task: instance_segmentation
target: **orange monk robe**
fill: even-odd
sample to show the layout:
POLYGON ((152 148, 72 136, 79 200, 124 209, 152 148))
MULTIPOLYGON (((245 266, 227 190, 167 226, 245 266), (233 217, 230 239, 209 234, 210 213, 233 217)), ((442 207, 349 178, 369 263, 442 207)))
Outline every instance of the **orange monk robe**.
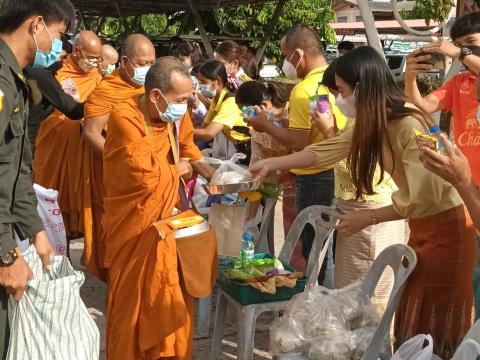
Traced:
MULTIPOLYGON (((104 182, 107 194, 104 201, 107 232, 106 251, 109 264, 109 285, 107 329, 107 359, 112 360, 129 360, 146 359, 155 360, 166 357, 178 359, 191 359, 193 308, 193 298, 185 291, 177 266, 176 242, 171 233, 162 240, 154 224, 157 220, 171 216, 178 198, 179 174, 172 158, 166 124, 154 124, 148 136, 144 115, 136 104, 122 103, 111 113, 104 152, 104 182)), ((193 142, 193 129, 190 118, 186 115, 182 120, 178 133, 180 155, 194 160, 201 158, 201 153, 193 142)))
MULTIPOLYGON (((84 264, 89 272, 101 279, 106 280, 106 269, 108 265, 105 258, 105 232, 103 199, 105 195, 105 189, 103 183, 103 156, 97 153, 85 142, 83 161, 83 195, 84 237, 84 251, 83 256, 84 264)), ((121 78, 118 69, 112 74, 106 76, 89 96, 85 105, 85 119, 104 116, 108 116, 118 104, 130 101, 134 102, 136 97, 144 93, 144 87, 135 87, 128 84, 121 78)))
MULTIPOLYGON (((83 209, 82 202, 83 142, 81 138, 81 123, 70 119, 56 109, 49 117, 42 122, 36 142, 36 149, 34 162, 35 182, 46 188, 58 190, 60 195, 58 201, 63 217, 68 237, 72 238, 83 234, 83 209)), ((101 76, 96 68, 88 73, 82 71, 69 56, 64 62, 62 67, 57 74, 57 79, 66 93, 70 95, 78 102, 83 103, 101 80, 101 76)))

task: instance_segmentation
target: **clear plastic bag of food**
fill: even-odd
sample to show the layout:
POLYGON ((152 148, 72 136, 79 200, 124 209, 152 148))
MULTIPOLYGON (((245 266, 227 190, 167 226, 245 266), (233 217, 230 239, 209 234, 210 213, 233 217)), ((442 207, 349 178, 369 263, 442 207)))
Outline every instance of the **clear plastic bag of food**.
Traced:
POLYGON ((362 282, 358 281, 338 290, 335 290, 334 295, 342 309, 350 329, 354 330, 360 328, 372 326, 378 326, 381 320, 381 316, 376 307, 371 301, 369 297, 362 291, 361 286, 362 282))
POLYGON ((370 343, 373 338, 377 328, 376 326, 369 326, 371 327, 366 327, 358 329, 353 331, 353 340, 355 345, 353 352, 351 356, 351 360, 361 360, 364 354, 367 350, 370 343))
POLYGON ((246 155, 241 153, 235 153, 229 160, 223 161, 217 159, 209 158, 204 159, 204 162, 215 165, 220 164, 216 171, 214 173, 210 181, 210 185, 222 185, 235 184, 250 180, 252 175, 247 169, 237 164, 238 160, 246 158, 246 155))
POLYGON ((347 330, 349 330, 348 323, 347 323, 341 306, 334 295, 334 291, 321 287, 313 288, 315 306, 311 307, 305 321, 305 333, 312 338, 320 338, 325 336, 334 337, 341 335, 347 330))
POLYGON ((312 339, 308 352, 309 359, 318 360, 349 360, 351 357, 355 347, 354 334, 349 331, 344 329, 343 331, 336 333, 338 334, 327 335, 317 339, 312 339))
POLYGON ((305 335, 302 322, 295 318, 285 314, 285 315, 275 320, 272 324, 270 330, 270 347, 273 355, 288 353, 301 353, 307 350, 309 346, 309 341, 305 335))

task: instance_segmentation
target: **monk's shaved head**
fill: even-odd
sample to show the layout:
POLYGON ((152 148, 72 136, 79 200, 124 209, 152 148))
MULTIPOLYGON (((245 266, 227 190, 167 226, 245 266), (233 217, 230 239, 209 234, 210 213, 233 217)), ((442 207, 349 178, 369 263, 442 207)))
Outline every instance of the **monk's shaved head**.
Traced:
POLYGON ((73 45, 76 47, 80 47, 84 50, 88 52, 100 53, 101 55, 102 47, 101 40, 94 32, 90 31, 82 31, 75 37, 73 45))
POLYGON ((126 56, 129 58, 133 58, 135 57, 149 55, 155 59, 155 49, 153 43, 145 36, 141 34, 130 34, 126 39, 122 46, 121 52, 122 56, 126 56))
POLYGON ((105 67, 112 64, 116 64, 119 60, 119 55, 115 48, 108 44, 106 44, 102 46, 102 50, 103 64, 105 67))
POLYGON ((154 45, 148 38, 140 34, 130 34, 125 40, 121 49, 121 58, 120 77, 126 82, 134 86, 139 86, 130 80, 135 74, 136 68, 142 68, 152 66, 156 58, 154 45))
POLYGON ((188 70, 182 62, 174 57, 168 56, 159 58, 156 62, 150 69, 146 77, 145 88, 147 93, 153 89, 159 89, 164 94, 170 93, 174 87, 173 77, 177 78, 183 78, 187 79, 191 82, 191 76, 188 70))

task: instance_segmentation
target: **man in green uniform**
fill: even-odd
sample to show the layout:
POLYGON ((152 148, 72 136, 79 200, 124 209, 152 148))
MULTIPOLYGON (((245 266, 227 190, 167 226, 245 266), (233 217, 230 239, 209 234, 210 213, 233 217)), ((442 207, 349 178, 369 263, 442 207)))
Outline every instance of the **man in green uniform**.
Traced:
POLYGON ((30 238, 43 262, 46 269, 50 267, 50 256, 54 254, 36 209, 37 203, 31 180, 31 155, 27 132, 28 104, 28 90, 22 70, 28 65, 36 67, 46 67, 52 64, 60 54, 62 49, 60 37, 75 20, 75 10, 69 0, 5 0, 0 10, 0 357, 5 358, 8 348, 9 335, 7 309, 8 293, 18 301, 23 294, 27 282, 32 276, 31 270, 19 253, 14 238, 14 232, 22 239, 30 238))

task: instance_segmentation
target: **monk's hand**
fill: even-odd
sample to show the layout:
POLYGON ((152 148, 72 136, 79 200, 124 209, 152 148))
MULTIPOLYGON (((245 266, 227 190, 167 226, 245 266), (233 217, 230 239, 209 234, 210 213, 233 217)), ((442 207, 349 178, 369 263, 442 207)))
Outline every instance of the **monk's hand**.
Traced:
POLYGON ((36 249, 36 251, 39 256, 40 257, 45 270, 50 271, 51 269, 51 256, 55 256, 55 252, 51 245, 51 244, 45 231, 41 231, 33 237, 32 242, 36 249))
POLYGON ((180 177, 189 178, 192 176, 193 170, 191 165, 189 161, 181 160, 180 161, 176 166, 180 177))
POLYGON ((0 285, 5 288, 7 293, 13 296, 16 301, 19 301, 22 297, 24 292, 27 285, 27 282, 33 278, 32 272, 30 268, 21 255, 11 265, 7 266, 0 266, 0 285))
POLYGON ((470 185, 472 177, 470 167, 467 159, 458 147, 450 142, 448 138, 444 134, 440 134, 440 138, 444 145, 446 150, 446 156, 425 147, 423 147, 420 154, 420 158, 425 168, 436 174, 456 187, 465 187, 470 185))
POLYGON ((200 160, 195 160, 197 161, 190 161, 190 165, 192 166, 193 171, 208 180, 211 179, 211 178, 216 170, 215 168, 208 164, 200 160))
POLYGON ((371 225, 371 214, 369 210, 356 210, 343 214, 339 215, 340 222, 337 229, 343 238, 347 238, 357 233, 370 225, 371 225))

